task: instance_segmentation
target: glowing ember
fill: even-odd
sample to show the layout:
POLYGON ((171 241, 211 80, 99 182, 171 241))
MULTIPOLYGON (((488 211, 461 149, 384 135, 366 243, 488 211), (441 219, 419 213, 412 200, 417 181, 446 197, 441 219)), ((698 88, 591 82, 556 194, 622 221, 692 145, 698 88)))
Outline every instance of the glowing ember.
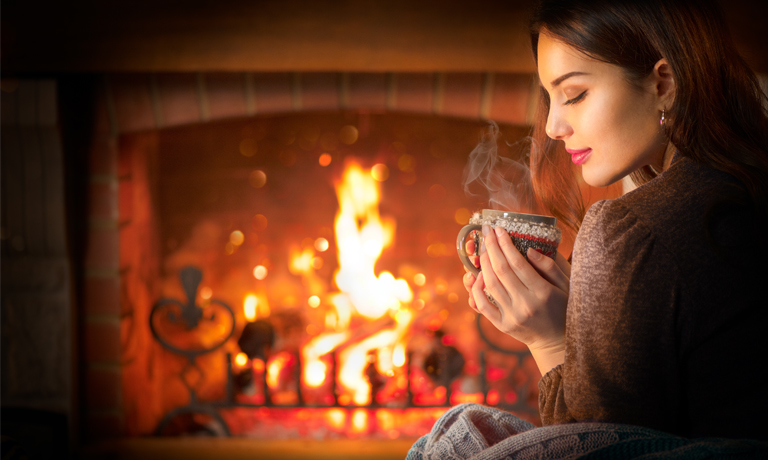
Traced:
POLYGON ((267 365, 267 374, 266 379, 268 387, 274 390, 278 388, 279 384, 279 378, 281 370, 287 365, 291 358, 290 354, 286 352, 282 352, 272 356, 267 365))

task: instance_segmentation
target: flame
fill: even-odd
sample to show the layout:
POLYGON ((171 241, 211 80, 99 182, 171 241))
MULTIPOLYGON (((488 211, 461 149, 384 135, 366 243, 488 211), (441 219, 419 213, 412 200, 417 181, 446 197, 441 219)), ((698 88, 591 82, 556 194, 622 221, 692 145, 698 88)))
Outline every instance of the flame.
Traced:
POLYGON ((332 351, 338 346, 349 338, 351 332, 347 331, 338 333, 325 333, 318 336, 313 339, 306 345, 302 348, 303 368, 303 378, 306 384, 310 387, 319 387, 324 381, 326 376, 327 366, 320 359, 320 357, 332 351))
POLYGON ((313 248, 307 248, 301 251, 297 248, 292 248, 290 251, 290 257, 289 269, 292 274, 297 275, 309 273, 312 269, 312 260, 315 254, 313 248))
POLYGON ((287 365, 291 358, 290 354, 286 352, 281 352, 271 357, 267 365, 267 374, 266 379, 268 387, 273 390, 278 388, 279 382, 280 371, 287 365))
POLYGON ((351 163, 345 170, 341 183, 337 184, 336 189, 340 207, 335 220, 335 229, 340 267, 335 276, 336 283, 340 290, 348 295, 350 301, 360 315, 373 319, 381 317, 389 310, 396 310, 404 303, 410 302, 413 298, 413 294, 405 280, 395 278, 391 273, 384 271, 377 277, 374 272, 375 263, 385 247, 392 243, 394 232, 394 220, 381 220, 377 206, 380 198, 379 187, 376 181, 357 164, 351 163))
POLYGON ((348 346, 340 355, 340 363, 339 380, 341 384, 352 392, 352 401, 358 405, 366 405, 370 403, 371 384, 364 376, 368 363, 368 353, 373 350, 377 350, 377 371, 382 374, 390 376, 394 374, 394 368, 395 358, 391 348, 395 344, 404 344, 404 337, 413 315, 410 311, 402 309, 395 314, 396 327, 382 330, 355 344, 348 346))
POLYGON ((251 322, 256 320, 258 315, 257 316, 258 299, 256 295, 252 293, 250 293, 245 296, 243 307, 246 320, 251 322))

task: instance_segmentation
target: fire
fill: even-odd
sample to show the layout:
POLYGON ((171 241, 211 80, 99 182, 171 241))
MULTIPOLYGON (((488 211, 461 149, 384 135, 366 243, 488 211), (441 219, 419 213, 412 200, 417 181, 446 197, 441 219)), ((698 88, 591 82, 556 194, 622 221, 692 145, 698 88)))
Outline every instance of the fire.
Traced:
POLYGON ((380 197, 379 186, 370 174, 366 174, 359 165, 352 163, 345 171, 341 183, 336 186, 340 208, 335 219, 335 229, 340 267, 335 276, 336 283, 342 292, 346 293, 358 313, 366 317, 374 319, 382 317, 388 310, 395 310, 403 303, 410 302, 414 296, 405 279, 395 279, 391 273, 384 271, 377 277, 374 272, 375 263, 385 247, 392 243, 394 232, 394 221, 380 219, 378 205, 380 197))
POLYGON ((303 378, 306 384, 311 387, 318 387, 323 383, 326 377, 326 364, 320 360, 320 357, 330 352, 350 337, 350 331, 337 333, 328 333, 322 334, 316 337, 303 347, 302 352, 302 356, 304 365, 303 372, 303 378))
POLYGON ((291 358, 290 354, 286 352, 281 352, 271 358, 267 365, 267 374, 266 379, 268 387, 273 390, 278 388, 279 384, 280 371, 287 365, 291 358))
POLYGON ((244 300, 244 313, 246 320, 251 321, 255 321, 257 318, 257 312, 258 300, 255 294, 247 294, 244 300))

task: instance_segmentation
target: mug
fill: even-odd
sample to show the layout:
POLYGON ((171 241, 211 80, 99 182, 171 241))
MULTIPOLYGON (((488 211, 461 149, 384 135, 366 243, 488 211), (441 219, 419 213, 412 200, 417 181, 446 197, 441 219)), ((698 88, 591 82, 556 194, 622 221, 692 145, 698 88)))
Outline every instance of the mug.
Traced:
POLYGON ((556 225, 556 217, 483 209, 482 213, 475 213, 470 220, 468 225, 464 226, 459 232, 457 239, 457 249, 459 257, 463 264, 476 276, 481 272, 475 267, 466 251, 466 238, 474 231, 475 249, 474 255, 478 255, 479 248, 483 241, 483 236, 481 230, 483 224, 487 224, 492 228, 500 226, 504 228, 510 236, 514 245, 527 260, 527 248, 532 248, 555 260, 558 245, 561 239, 561 231, 556 225))

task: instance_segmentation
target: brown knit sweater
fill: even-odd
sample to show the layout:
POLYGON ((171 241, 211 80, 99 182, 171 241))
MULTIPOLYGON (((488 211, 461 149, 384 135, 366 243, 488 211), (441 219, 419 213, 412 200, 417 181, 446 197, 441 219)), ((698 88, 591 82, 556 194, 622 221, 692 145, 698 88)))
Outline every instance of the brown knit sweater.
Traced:
POLYGON ((598 202, 589 209, 575 243, 569 301, 567 309, 565 362, 544 375, 539 383, 539 408, 544 425, 581 421, 605 421, 638 425, 690 437, 720 437, 768 439, 768 389, 765 359, 768 347, 768 261, 755 242, 766 237, 765 229, 759 229, 752 213, 734 204, 716 205, 736 190, 733 177, 676 155, 673 166, 653 180, 616 200, 598 202))

